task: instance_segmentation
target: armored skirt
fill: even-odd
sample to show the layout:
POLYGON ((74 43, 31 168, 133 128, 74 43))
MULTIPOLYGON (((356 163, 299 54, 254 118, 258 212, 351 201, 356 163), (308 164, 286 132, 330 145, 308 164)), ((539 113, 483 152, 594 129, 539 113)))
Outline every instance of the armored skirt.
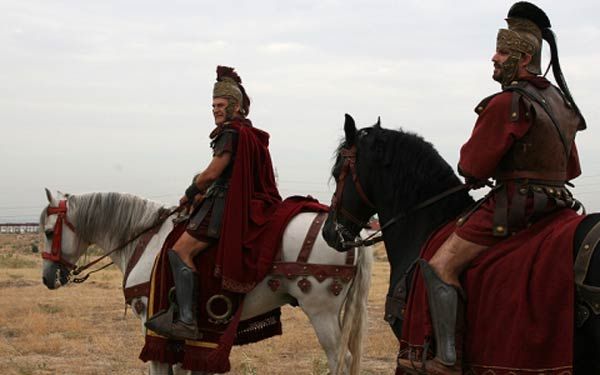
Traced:
POLYGON ((193 209, 186 232, 199 241, 210 243, 216 242, 219 238, 221 230, 221 226, 229 182, 233 168, 238 136, 237 131, 225 125, 215 130, 211 135, 211 147, 213 150, 213 156, 219 156, 227 152, 232 154, 231 160, 229 164, 217 179, 207 190, 201 203, 193 209))

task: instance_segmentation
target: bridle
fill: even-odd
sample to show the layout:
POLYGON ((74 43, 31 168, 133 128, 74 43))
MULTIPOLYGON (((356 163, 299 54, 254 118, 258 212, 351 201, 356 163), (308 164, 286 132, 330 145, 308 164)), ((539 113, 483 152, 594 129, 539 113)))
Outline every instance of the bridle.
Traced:
MULTIPOLYGON (((370 246, 376 243, 383 241, 383 230, 415 213, 416 212, 458 192, 471 189, 473 184, 459 184, 416 205, 405 211, 399 213, 386 222, 376 231, 372 233, 364 239, 360 238, 355 241, 346 241, 344 235, 348 237, 357 237, 338 221, 338 215, 342 216, 362 228, 370 228, 367 224, 370 218, 362 220, 353 215, 342 206, 342 195, 349 170, 352 175, 352 179, 356 190, 363 203, 373 209, 377 208, 366 195, 356 172, 356 145, 352 145, 349 149, 345 147, 340 150, 340 156, 344 159, 341 171, 336 183, 336 190, 332 198, 331 210, 334 211, 333 222, 335 231, 344 249, 349 249, 355 247, 359 247, 370 246)), ((489 181, 486 185, 490 186, 489 181)))
POLYGON ((56 207, 47 206, 47 216, 57 215, 58 216, 53 228, 53 234, 51 252, 42 252, 42 258, 62 265, 69 270, 68 281, 72 281, 76 283, 81 283, 88 279, 91 274, 102 270, 113 264, 113 261, 95 270, 88 272, 85 276, 78 277, 81 273, 117 251, 121 250, 144 234, 163 224, 168 217, 182 209, 183 205, 179 206, 160 215, 158 221, 154 224, 138 233, 128 240, 100 257, 82 266, 77 266, 69 262, 63 257, 62 250, 62 236, 63 222, 76 234, 76 229, 74 225, 68 221, 67 214, 67 201, 62 199, 56 207))
POLYGON ((69 222, 66 215, 67 211, 67 204, 66 200, 60 200, 58 207, 47 206, 47 216, 57 215, 57 219, 53 229, 53 234, 51 252, 42 252, 42 258, 53 262, 61 264, 71 271, 77 267, 63 258, 62 253, 62 235, 63 223, 75 233, 75 228, 72 223, 69 222))
POLYGON ((352 236, 351 232, 343 225, 338 222, 338 215, 342 216, 362 229, 367 228, 370 217, 366 219, 361 219, 344 208, 342 204, 342 197, 346 181, 350 174, 356 191, 361 199, 362 202, 372 209, 376 209, 376 207, 368 197, 365 192, 361 184, 356 171, 356 154, 357 152, 356 145, 353 145, 349 148, 345 147, 340 150, 340 155, 343 160, 341 170, 336 182, 336 189, 332 197, 331 209, 334 213, 333 220, 334 227, 337 234, 342 243, 346 243, 344 235, 352 236))

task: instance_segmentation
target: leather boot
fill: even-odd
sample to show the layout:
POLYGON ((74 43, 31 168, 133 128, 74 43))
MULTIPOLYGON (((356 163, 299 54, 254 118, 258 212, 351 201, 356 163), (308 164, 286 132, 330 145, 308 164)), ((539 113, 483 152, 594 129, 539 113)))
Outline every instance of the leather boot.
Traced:
POLYGON ((166 310, 161 311, 156 314, 145 323, 147 328, 159 334, 173 339, 184 340, 198 340, 202 336, 198 329, 198 324, 196 319, 198 292, 198 282, 197 275, 180 258, 175 251, 169 250, 168 255, 174 281, 177 304, 178 308, 173 304, 166 310))
POLYGON ((398 365, 406 372, 413 374, 457 375, 462 374, 462 349, 464 330, 464 293, 454 286, 444 283, 426 261, 421 259, 419 264, 426 286, 435 340, 436 354, 434 359, 420 362, 408 359, 398 359, 398 365))

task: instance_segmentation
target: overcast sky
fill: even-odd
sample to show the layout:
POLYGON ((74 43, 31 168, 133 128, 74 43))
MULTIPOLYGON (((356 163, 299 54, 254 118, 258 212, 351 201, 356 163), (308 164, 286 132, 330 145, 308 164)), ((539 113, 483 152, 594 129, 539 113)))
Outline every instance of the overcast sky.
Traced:
MULTIPOLYGON (((372 125, 380 115, 384 127, 406 129, 423 135, 455 167, 459 150, 470 133, 476 117, 472 109, 482 99, 500 88, 491 78, 495 38, 512 1, 379 1, 375 0, 247 1, 48 1, 0 0, 0 222, 36 220, 45 203, 44 187, 65 192, 125 191, 174 205, 194 174, 209 162, 208 134, 213 127, 210 105, 216 65, 236 66, 253 101, 250 117, 255 125, 271 133, 271 151, 282 195, 310 194, 328 203, 333 187, 328 184, 332 153, 343 133, 343 113, 351 113, 360 126, 372 125)), ((574 97, 587 119, 588 129, 577 137, 584 175, 576 180, 576 194, 590 210, 600 210, 600 110, 598 105, 600 82, 600 4, 596 1, 537 1, 547 13, 557 35, 562 68, 574 97)), ((547 45, 542 63, 548 63, 547 45)))

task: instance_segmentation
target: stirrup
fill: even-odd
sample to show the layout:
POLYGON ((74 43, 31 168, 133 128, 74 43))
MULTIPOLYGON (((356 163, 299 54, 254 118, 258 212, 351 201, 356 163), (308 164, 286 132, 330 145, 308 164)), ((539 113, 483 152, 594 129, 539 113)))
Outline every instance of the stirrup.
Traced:
POLYGON ((162 310, 158 312, 148 319, 144 324, 146 328, 162 336, 169 337, 170 328, 174 321, 176 313, 177 308, 176 304, 171 303, 168 309, 162 310))

